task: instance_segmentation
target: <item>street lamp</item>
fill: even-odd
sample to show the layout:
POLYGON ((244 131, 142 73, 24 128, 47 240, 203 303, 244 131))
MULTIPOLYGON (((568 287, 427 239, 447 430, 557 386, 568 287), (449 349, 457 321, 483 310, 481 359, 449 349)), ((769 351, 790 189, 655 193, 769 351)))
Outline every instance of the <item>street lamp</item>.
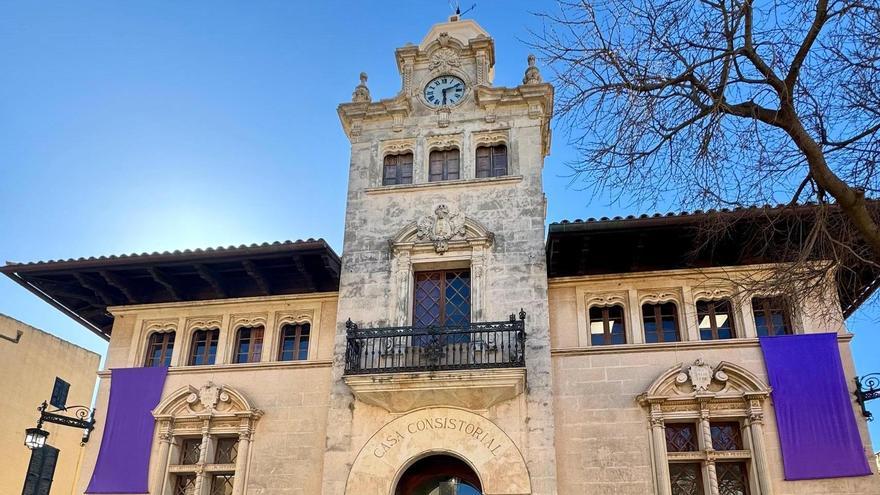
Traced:
POLYGON ((43 430, 42 426, 44 422, 84 429, 81 445, 88 442, 91 432, 94 428, 95 421, 94 416, 95 410, 82 406, 72 406, 59 409, 50 412, 47 411, 48 405, 45 400, 38 409, 41 412, 35 428, 26 428, 24 445, 33 450, 43 448, 46 444, 46 440, 49 435, 47 431, 43 430), (74 417, 62 415, 57 413, 62 411, 72 413, 74 417))
POLYGON ((24 444, 27 447, 32 450, 39 449, 45 446, 49 433, 43 430, 39 427, 26 429, 26 434, 24 444))

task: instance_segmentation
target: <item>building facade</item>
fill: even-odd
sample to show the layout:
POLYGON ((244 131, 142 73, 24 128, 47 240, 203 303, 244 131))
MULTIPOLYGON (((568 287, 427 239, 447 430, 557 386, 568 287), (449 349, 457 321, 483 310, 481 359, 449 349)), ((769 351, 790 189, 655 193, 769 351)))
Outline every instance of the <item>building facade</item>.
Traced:
MULTIPOLYGON (((0 436, 4 462, 0 464, 0 493, 21 493, 33 454, 23 444, 25 429, 34 427, 39 417, 37 409, 44 400, 50 402, 50 410, 77 405, 90 405, 94 392, 100 356, 0 313, 0 393, 4 399, 0 403, 0 416, 5 421, 0 436)), ((79 476, 84 448, 80 446, 83 432, 76 429, 47 424, 45 428, 49 433, 47 443, 53 453, 54 478, 49 495, 67 495, 74 493, 79 476)))
MULTIPOLYGON (((824 291, 791 303, 784 295, 743 293, 737 281, 761 276, 771 265, 720 258, 698 268, 683 261, 676 247, 690 238, 686 226, 699 215, 552 224, 545 237, 546 201, 542 185, 543 160, 549 152, 553 91, 529 56, 521 85, 505 87, 493 85, 494 43, 475 21, 454 18, 431 28, 423 41, 396 49, 402 90, 390 99, 373 99, 364 73, 351 98, 337 109, 351 146, 344 242, 341 259, 320 239, 212 250, 8 266, 5 273, 50 295, 55 304, 110 340, 105 371, 99 372, 98 411, 112 410, 113 370, 155 366, 168 368, 160 399, 151 411, 154 430, 149 444, 148 493, 155 495, 373 495, 448 494, 527 495, 610 493, 621 494, 837 494, 880 493, 876 474, 787 482, 759 336, 834 333, 847 384, 855 375, 844 318, 859 302, 840 295, 831 276, 824 291), (50 284, 77 284, 85 295, 74 302, 50 284), (812 310, 826 300, 835 301, 833 313, 812 310)), ((851 416, 865 466, 872 453, 865 421, 850 400, 851 416)), ((77 493, 85 493, 99 458, 99 442, 89 443, 77 493)), ((103 422, 93 436, 103 439, 103 422)))

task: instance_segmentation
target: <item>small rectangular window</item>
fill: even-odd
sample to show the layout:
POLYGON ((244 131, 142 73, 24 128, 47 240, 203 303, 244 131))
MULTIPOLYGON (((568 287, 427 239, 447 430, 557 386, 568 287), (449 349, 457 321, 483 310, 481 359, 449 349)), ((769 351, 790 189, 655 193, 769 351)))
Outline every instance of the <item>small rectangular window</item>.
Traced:
POLYGON ((748 477, 748 471, 746 462, 716 462, 715 466, 717 480, 721 495, 750 495, 748 477))
POLYGON ((710 430, 712 439, 713 449, 717 451, 734 450, 742 450, 743 448, 740 423, 736 422, 724 422, 716 423, 712 422, 710 426, 710 430))
POLYGON ((703 495, 704 491, 701 465, 698 463, 681 463, 675 462, 669 464, 669 470, 672 495, 703 495))
POLYGON ((239 329, 237 335, 235 363, 251 363, 260 361, 262 354, 264 330, 264 326, 257 326, 255 327, 243 327, 239 329))
POLYGON ((667 452, 695 452, 699 450, 699 444, 696 427, 696 423, 666 423, 665 428, 666 444, 667 452))
POLYGON ((435 150, 430 152, 429 159, 429 181, 432 182, 436 181, 455 180, 460 178, 460 155, 459 150, 454 148, 447 150, 435 150))
POLYGON ((166 367, 170 366, 175 340, 175 332, 157 332, 150 335, 145 366, 148 367, 166 367))
POLYGON ((175 474, 174 495, 195 495, 196 478, 196 474, 175 474))
POLYGON ((181 440, 180 451, 180 459, 179 464, 184 465, 194 465, 198 463, 200 458, 201 444, 201 438, 189 438, 181 440))
POLYGON ((699 301, 696 303, 697 315, 697 319, 701 340, 709 340, 730 339, 735 337, 730 300, 707 301, 699 301))
POLYGON ((477 148, 476 155, 476 178, 483 178, 505 176, 508 172, 508 159, 507 148, 504 144, 493 146, 482 146, 477 148))
POLYGON ((223 474, 212 475, 210 495, 233 495, 234 474, 228 473, 223 474))
POLYGON ((589 313, 589 320, 591 339, 591 345, 597 346, 602 345, 625 344, 626 340, 623 312, 622 305, 612 305, 614 306, 599 307, 595 306, 590 308, 589 313))
POLYGON ((777 297, 757 298, 752 298, 752 307, 758 336, 774 336, 792 334, 792 330, 788 305, 784 297, 777 297))
POLYGON ((282 327, 281 343, 280 347, 279 356, 279 361, 285 361, 304 360, 308 359, 308 352, 310 333, 310 326, 307 322, 303 324, 289 324, 282 327))
POLYGON ((218 438, 215 453, 215 464, 234 464, 237 458, 238 450, 238 438, 232 437, 224 437, 222 438, 218 438))
POLYGON ((405 153, 403 154, 388 155, 384 157, 383 176, 383 185, 412 184, 413 153, 405 153))
POLYGON ((650 303, 642 305, 643 313, 643 323, 646 343, 652 343, 673 342, 680 341, 677 308, 676 304, 672 302, 652 304, 650 303))
POLYGON ((193 332, 192 346, 190 354, 189 365, 213 365, 215 361, 219 336, 219 329, 200 329, 193 332))
POLYGON ((65 409, 68 396, 70 384, 58 377, 56 377, 53 388, 50 400, 50 404, 59 409, 65 409))

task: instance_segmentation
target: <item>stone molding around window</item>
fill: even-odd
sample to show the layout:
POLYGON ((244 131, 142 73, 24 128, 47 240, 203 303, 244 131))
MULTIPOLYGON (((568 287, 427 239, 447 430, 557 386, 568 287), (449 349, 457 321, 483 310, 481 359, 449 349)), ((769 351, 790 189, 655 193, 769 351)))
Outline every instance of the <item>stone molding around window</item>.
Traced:
POLYGON ((186 386, 168 395, 155 409, 153 414, 158 426, 159 448, 150 478, 151 493, 162 495, 171 495, 173 491, 175 474, 184 472, 174 460, 179 458, 183 439, 201 438, 198 460, 191 471, 195 476, 195 493, 205 493, 203 486, 210 482, 212 474, 221 472, 234 474, 233 495, 241 495, 244 491, 244 484, 247 474, 250 444, 256 423, 262 415, 262 411, 253 407, 246 397, 232 388, 208 382, 200 388, 186 386), (216 465, 210 456, 219 438, 238 438, 237 456, 233 465, 216 465))
POLYGON ((715 462, 730 456, 728 452, 713 451, 710 424, 712 420, 732 422, 737 421, 744 426, 742 433, 745 443, 743 451, 736 451, 733 455, 748 462, 749 477, 752 495, 770 495, 771 487, 764 444, 763 421, 763 405, 771 390, 750 371, 733 363, 721 362, 713 367, 700 358, 692 363, 678 364, 660 375, 637 399, 640 405, 645 408, 650 426, 656 489, 659 495, 671 495, 672 491, 669 477, 669 463, 672 456, 667 453, 665 426, 668 422, 691 422, 696 424, 703 448, 694 456, 699 457, 705 481, 709 489, 706 493, 718 493, 715 462))
POLYGON ((411 320, 413 274, 418 266, 433 263, 451 263, 469 267, 471 272, 471 321, 483 321, 488 312, 485 299, 487 266, 491 247, 494 241, 494 234, 479 222, 441 203, 435 206, 432 215, 425 215, 400 230, 389 242, 392 258, 393 290, 395 304, 390 305, 388 320, 397 326, 407 326, 411 320))

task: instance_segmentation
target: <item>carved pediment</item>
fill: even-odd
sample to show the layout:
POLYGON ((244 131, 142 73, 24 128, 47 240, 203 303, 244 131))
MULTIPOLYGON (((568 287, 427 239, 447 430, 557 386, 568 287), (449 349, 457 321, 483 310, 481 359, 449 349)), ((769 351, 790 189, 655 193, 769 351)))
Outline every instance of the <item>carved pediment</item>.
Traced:
POLYGON ((431 244, 436 253, 442 254, 449 250, 450 243, 480 241, 491 243, 495 235, 478 222, 465 216, 459 212, 453 212, 447 204, 440 204, 435 207, 433 214, 423 216, 403 229, 393 238, 389 241, 392 249, 405 245, 431 244))
POLYGON ((159 418, 169 418, 205 417, 246 416, 259 417, 263 412, 255 409, 243 395, 235 390, 223 385, 217 385, 209 381, 197 389, 192 386, 186 386, 168 395, 154 410, 154 417, 159 418))
POLYGON ((727 362, 721 362, 714 367, 699 357, 694 362, 679 364, 669 369, 658 377, 640 398, 648 400, 680 399, 702 397, 709 397, 718 399, 729 398, 736 398, 741 399, 752 396, 767 396, 771 390, 758 377, 743 367, 727 362))

